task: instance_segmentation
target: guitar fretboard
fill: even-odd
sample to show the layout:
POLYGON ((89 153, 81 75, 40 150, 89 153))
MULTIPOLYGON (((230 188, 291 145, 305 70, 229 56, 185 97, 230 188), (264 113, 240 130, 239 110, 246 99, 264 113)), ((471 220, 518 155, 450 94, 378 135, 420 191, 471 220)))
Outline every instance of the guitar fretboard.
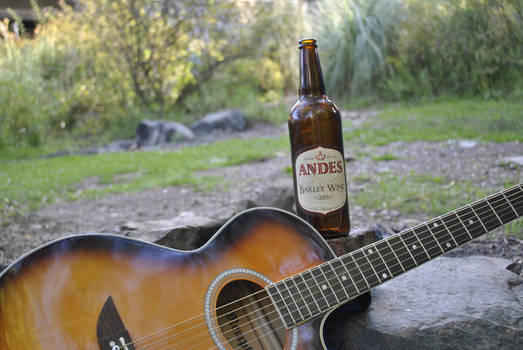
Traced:
POLYGON ((523 215, 523 188, 520 184, 408 229, 372 244, 270 285, 266 289, 287 328, 291 328, 354 298, 368 291, 372 288, 474 239, 523 215))

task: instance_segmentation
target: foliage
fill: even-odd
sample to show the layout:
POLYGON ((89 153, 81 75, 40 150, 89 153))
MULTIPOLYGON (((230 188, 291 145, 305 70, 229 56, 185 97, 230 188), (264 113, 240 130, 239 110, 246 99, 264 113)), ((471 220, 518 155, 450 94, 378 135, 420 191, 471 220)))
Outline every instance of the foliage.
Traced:
POLYGON ((464 96, 479 95, 487 98, 508 95, 521 97, 523 89, 523 3, 518 0, 445 0, 440 1, 418 0, 391 1, 385 0, 360 1, 356 0, 325 0, 322 18, 328 15, 333 17, 333 23, 325 23, 321 28, 320 37, 326 48, 323 54, 327 83, 333 95, 344 97, 355 97, 361 95, 378 95, 383 98, 395 100, 449 94, 464 96))
MULTIPOLYGON (((368 1, 346 0, 325 0, 321 7, 321 12, 330 17, 332 21, 319 20, 320 36, 320 42, 325 70, 325 76, 328 90, 333 96, 342 97, 369 94, 379 81, 383 80, 385 73, 385 62, 391 38, 395 36, 402 14, 402 6, 400 2, 395 0, 372 0, 368 1)), ((319 16, 322 20, 325 16, 319 16)))
POLYGON ((288 79, 284 51, 288 38, 274 34, 287 30, 292 23, 289 5, 284 3, 248 2, 236 0, 160 0, 84 0, 77 10, 64 5, 61 11, 43 12, 43 19, 37 29, 34 39, 23 38, 7 31, 7 22, 3 22, 6 40, 0 41, 0 103, 0 147, 7 145, 37 145, 68 134, 80 137, 103 133, 119 137, 132 137, 139 119, 146 117, 188 121, 215 108, 218 100, 233 100, 226 105, 242 105, 253 111, 261 111, 260 102, 279 98, 288 79), (233 89, 236 78, 242 81, 242 90, 233 89), (228 95, 223 95, 223 82, 229 80, 228 95), (224 74, 235 77, 231 79, 222 79, 224 74), (238 77, 237 66, 245 76, 238 77), (246 94, 248 101, 241 101, 246 94), (255 79, 249 78, 255 72, 255 79))
POLYGON ((173 109, 199 88, 204 83, 210 80, 218 69, 245 57, 255 60, 261 57, 272 59, 268 54, 273 50, 278 50, 279 40, 264 40, 275 33, 282 31, 288 23, 282 15, 286 11, 273 12, 277 4, 223 0, 187 0, 179 1, 165 0, 155 1, 151 0, 119 1, 107 0, 93 1, 85 1, 86 11, 81 13, 81 19, 90 23, 97 34, 99 44, 106 54, 103 59, 115 69, 124 67, 124 78, 132 89, 134 99, 149 112, 155 112, 161 115, 173 109))
POLYGON ((4 39, 0 45, 0 148, 7 144, 28 144, 36 146, 42 143, 46 137, 54 137, 63 133, 64 129, 71 127, 71 111, 78 108, 87 103, 85 98, 86 81, 78 82, 87 68, 88 63, 84 59, 84 47, 80 46, 73 47, 66 45, 55 36, 40 36, 33 41, 23 40, 8 31, 9 21, 5 18, 0 25, 1 35, 4 39))

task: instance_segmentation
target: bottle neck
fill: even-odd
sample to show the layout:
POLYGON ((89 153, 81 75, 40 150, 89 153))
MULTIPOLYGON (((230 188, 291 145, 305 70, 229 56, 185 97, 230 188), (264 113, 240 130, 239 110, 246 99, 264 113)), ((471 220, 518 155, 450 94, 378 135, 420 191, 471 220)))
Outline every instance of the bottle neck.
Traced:
POLYGON ((317 49, 315 45, 307 45, 300 48, 300 80, 299 95, 302 96, 307 95, 320 96, 325 95, 325 87, 317 49))

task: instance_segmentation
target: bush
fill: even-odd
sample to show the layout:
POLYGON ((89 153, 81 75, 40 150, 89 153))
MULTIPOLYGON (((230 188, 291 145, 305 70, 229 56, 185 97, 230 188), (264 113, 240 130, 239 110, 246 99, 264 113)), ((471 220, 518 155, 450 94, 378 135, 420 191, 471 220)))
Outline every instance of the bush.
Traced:
POLYGON ((291 7, 285 3, 245 2, 230 0, 185 0, 181 1, 157 0, 84 0, 79 11, 67 6, 60 11, 52 11, 44 15, 33 39, 22 39, 7 31, 4 23, 5 40, 0 41, 0 147, 17 143, 35 145, 66 134, 77 137, 103 133, 118 137, 131 137, 139 119, 144 117, 177 119, 189 122, 191 118, 221 106, 243 106, 247 103, 259 103, 279 97, 289 77, 283 57, 289 40, 277 33, 288 32, 292 24, 291 7), (233 88, 236 84, 246 90, 233 88))
POLYGON ((363 2, 352 0, 325 0, 324 17, 331 14, 334 23, 322 26, 322 41, 326 43, 325 67, 327 83, 332 91, 345 97, 375 94, 387 99, 417 98, 424 96, 453 95, 463 96, 478 95, 486 97, 506 95, 520 96, 522 92, 523 70, 523 3, 517 0, 446 0, 439 1, 413 0, 398 1, 374 0, 363 2))

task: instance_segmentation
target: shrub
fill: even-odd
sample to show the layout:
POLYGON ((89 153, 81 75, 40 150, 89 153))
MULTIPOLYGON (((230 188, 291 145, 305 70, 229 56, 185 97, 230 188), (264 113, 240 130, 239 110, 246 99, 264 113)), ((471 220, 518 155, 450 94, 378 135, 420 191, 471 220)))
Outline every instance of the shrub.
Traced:
POLYGON ((324 65, 328 87, 336 94, 347 97, 375 94, 388 99, 397 99, 450 94, 461 96, 478 95, 487 97, 505 95, 521 95, 523 75, 523 3, 517 0, 445 0, 438 1, 418 0, 391 1, 383 0, 358 1, 354 0, 326 0, 321 19, 328 15, 333 21, 320 26, 322 41, 326 47, 324 65))

